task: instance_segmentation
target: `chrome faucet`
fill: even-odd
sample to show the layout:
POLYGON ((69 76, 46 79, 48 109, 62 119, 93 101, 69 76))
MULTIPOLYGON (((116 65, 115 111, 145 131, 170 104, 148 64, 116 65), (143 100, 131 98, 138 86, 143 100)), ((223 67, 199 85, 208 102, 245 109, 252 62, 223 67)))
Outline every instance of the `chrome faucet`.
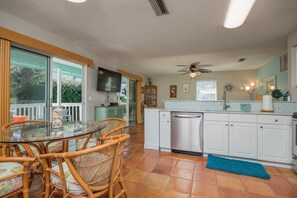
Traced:
POLYGON ((224 91, 222 99, 223 99, 223 110, 228 110, 226 109, 230 108, 230 105, 227 105, 226 102, 226 91, 224 91))

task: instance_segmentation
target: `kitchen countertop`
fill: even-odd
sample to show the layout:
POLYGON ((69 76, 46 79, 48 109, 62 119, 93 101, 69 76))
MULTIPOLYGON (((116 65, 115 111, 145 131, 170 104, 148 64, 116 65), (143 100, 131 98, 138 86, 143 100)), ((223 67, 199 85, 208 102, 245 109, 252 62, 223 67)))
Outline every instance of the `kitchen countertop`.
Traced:
POLYGON ((167 111, 169 112, 173 111, 180 112, 193 112, 210 113, 217 113, 234 114, 243 114, 260 115, 270 115, 287 116, 292 116, 293 114, 294 113, 286 112, 245 112, 241 111, 223 110, 191 110, 173 109, 168 109, 160 108, 160 111, 167 111))

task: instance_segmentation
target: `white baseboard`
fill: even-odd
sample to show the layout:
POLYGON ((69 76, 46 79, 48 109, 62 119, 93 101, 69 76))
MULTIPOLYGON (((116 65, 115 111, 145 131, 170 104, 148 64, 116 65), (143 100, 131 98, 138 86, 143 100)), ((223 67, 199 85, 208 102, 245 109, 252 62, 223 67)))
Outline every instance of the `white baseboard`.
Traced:
POLYGON ((144 144, 144 148, 146 149, 159 150, 159 145, 158 145, 144 144))

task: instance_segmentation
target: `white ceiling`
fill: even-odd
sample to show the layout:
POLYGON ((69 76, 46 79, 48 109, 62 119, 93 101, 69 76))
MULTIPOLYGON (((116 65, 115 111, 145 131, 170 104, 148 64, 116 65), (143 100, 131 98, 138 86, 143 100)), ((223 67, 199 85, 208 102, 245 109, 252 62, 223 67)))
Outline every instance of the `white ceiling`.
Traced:
POLYGON ((14 15, 40 27, 58 34, 72 42, 106 57, 115 58, 120 62, 145 74, 150 75, 176 73, 178 69, 177 64, 188 64, 199 61, 205 64, 212 64, 211 70, 218 71, 253 69, 259 67, 275 56, 285 52, 286 48, 287 35, 297 27, 297 0, 257 0, 246 21, 240 28, 230 30, 222 27, 228 6, 229 0, 165 0, 170 14, 163 16, 157 17, 147 0, 90 0, 82 4, 74 4, 64 0, 0 0, 0 9, 14 15), (244 57, 248 59, 244 62, 238 63, 238 59, 244 57))

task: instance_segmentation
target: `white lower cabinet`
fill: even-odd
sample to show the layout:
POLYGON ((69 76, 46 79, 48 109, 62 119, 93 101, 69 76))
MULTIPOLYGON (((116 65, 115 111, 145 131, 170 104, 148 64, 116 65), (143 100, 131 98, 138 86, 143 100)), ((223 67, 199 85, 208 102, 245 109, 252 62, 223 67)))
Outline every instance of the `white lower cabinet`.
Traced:
POLYGON ((161 116, 160 114, 160 149, 163 151, 170 151, 171 149, 171 128, 170 115, 169 113, 169 118, 162 118, 162 113, 164 112, 160 112, 161 116))
POLYGON ((204 135, 203 133, 204 139, 204 152, 206 153, 219 154, 224 155, 228 155, 228 122, 218 121, 204 121, 204 135))
POLYGON ((290 125, 284 125, 264 124, 259 124, 258 127, 258 159, 261 160, 274 162, 287 163, 292 163, 292 149, 292 141, 291 143, 292 137, 292 126, 290 125))
POLYGON ((257 151, 258 153, 257 144, 257 138, 258 140, 257 131, 257 124, 255 123, 240 123, 233 122, 229 123, 229 155, 231 156, 247 158, 253 159, 257 159, 257 151))

